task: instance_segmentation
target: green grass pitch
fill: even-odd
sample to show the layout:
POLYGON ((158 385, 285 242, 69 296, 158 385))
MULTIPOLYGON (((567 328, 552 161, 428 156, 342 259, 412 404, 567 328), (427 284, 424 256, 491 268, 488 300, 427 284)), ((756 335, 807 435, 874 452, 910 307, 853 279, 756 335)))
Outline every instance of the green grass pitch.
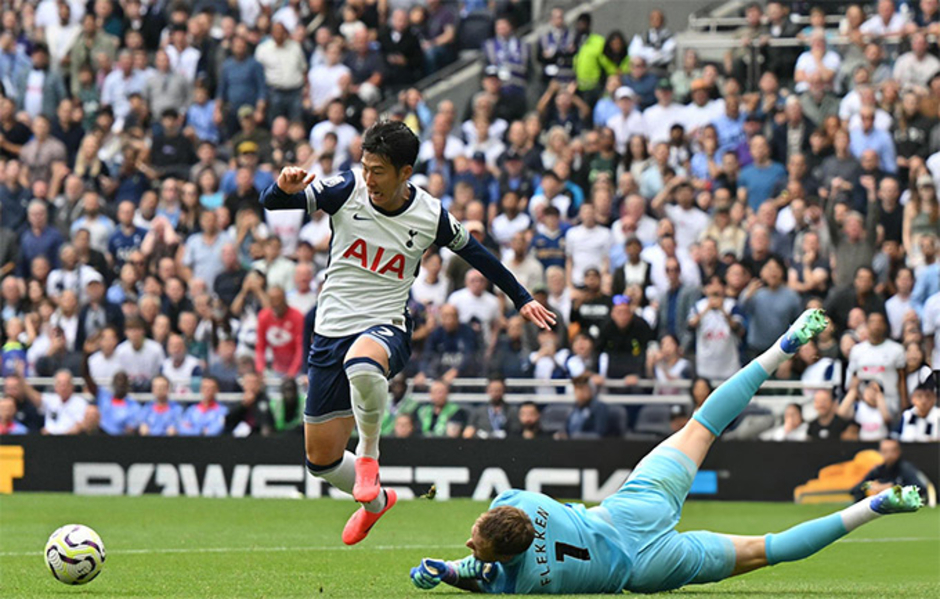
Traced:
MULTIPOLYGON (((0 597, 167 598, 177 597, 218 598, 342 597, 399 598, 466 594, 444 587, 425 593, 412 587, 407 570, 425 556, 458 558, 467 554, 463 546, 471 524, 486 504, 462 500, 445 502, 420 500, 399 503, 359 547, 343 547, 339 534, 354 504, 335 500, 275 500, 142 497, 86 497, 52 494, 16 494, 0 498, 0 597), (102 574, 87 586, 70 587, 55 581, 44 565, 42 551, 49 533, 64 523, 84 523, 100 533, 109 554, 102 574)), ((870 524, 804 562, 782 565, 720 583, 686 588, 668 596, 749 598, 917 598, 940 597, 940 511, 926 509, 916 514, 885 517, 870 524)), ((686 506, 680 529, 706 529, 745 535, 779 530, 835 510, 833 506, 796 506, 791 504, 691 502, 686 506)))

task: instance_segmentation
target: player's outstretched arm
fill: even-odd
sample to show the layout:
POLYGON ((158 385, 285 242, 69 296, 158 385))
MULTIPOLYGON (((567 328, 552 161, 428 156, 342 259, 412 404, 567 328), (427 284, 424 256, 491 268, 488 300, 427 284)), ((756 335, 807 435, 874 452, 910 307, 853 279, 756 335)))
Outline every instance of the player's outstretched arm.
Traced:
POLYGON ((315 178, 315 174, 306 171, 298 167, 285 167, 279 175, 277 181, 262 192, 260 199, 261 204, 267 209, 271 210, 286 209, 306 209, 308 204, 306 196, 304 192, 306 188, 315 178))
POLYGON ((410 576, 414 585, 419 589, 428 590, 437 586, 442 582, 451 586, 472 592, 483 592, 479 581, 489 581, 489 577, 495 574, 496 570, 489 564, 476 559, 472 555, 462 560, 453 562, 431 558, 424 558, 418 566, 411 569, 410 576))

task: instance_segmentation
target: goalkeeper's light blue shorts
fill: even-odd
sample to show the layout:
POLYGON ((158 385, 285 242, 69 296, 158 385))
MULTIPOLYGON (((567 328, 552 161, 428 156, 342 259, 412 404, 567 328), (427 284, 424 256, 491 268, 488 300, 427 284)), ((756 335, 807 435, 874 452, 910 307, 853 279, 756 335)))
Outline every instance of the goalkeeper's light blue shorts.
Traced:
POLYGON ((628 591, 649 593, 675 589, 686 585, 719 581, 731 575, 735 564, 735 550, 730 539, 711 532, 701 531, 679 533, 675 529, 681 515, 682 506, 690 489, 697 469, 691 459, 676 449, 669 447, 658 447, 641 461, 618 492, 604 500, 600 506, 599 515, 606 517, 621 535, 624 543, 636 556, 634 567, 626 587, 628 591))

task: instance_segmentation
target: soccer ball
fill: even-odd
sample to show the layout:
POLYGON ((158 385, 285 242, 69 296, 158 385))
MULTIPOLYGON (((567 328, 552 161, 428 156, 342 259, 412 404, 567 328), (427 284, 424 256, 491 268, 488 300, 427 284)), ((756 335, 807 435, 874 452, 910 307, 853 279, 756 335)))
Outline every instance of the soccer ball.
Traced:
POLYGON ((58 580, 66 584, 79 585, 90 582, 100 573, 106 558, 104 545, 97 533, 89 527, 76 524, 69 524, 58 529, 49 537, 45 550, 45 561, 53 576, 58 580))

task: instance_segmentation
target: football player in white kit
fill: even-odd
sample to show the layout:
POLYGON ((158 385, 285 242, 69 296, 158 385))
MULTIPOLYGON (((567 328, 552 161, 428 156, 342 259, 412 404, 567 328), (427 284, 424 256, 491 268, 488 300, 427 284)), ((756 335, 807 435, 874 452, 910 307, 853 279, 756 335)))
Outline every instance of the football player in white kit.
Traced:
POLYGON ((308 390, 304 416, 307 471, 351 495, 362 505, 348 521, 342 539, 349 546, 363 540, 379 518, 398 500, 393 489, 381 489, 378 466, 380 429, 388 394, 388 379, 402 370, 410 357, 411 320, 405 306, 425 250, 434 245, 450 248, 504 291, 524 317, 546 330, 556 323, 554 315, 531 297, 499 260, 469 235, 465 228, 444 209, 438 199, 409 183, 420 141, 402 122, 379 122, 363 134, 362 174, 347 171, 323 181, 297 167, 284 167, 275 183, 262 193, 261 201, 268 210, 289 209, 323 210, 330 215, 332 237, 326 277, 318 301, 313 340, 308 360, 308 390), (355 455, 345 450, 355 422, 360 438, 355 455))

